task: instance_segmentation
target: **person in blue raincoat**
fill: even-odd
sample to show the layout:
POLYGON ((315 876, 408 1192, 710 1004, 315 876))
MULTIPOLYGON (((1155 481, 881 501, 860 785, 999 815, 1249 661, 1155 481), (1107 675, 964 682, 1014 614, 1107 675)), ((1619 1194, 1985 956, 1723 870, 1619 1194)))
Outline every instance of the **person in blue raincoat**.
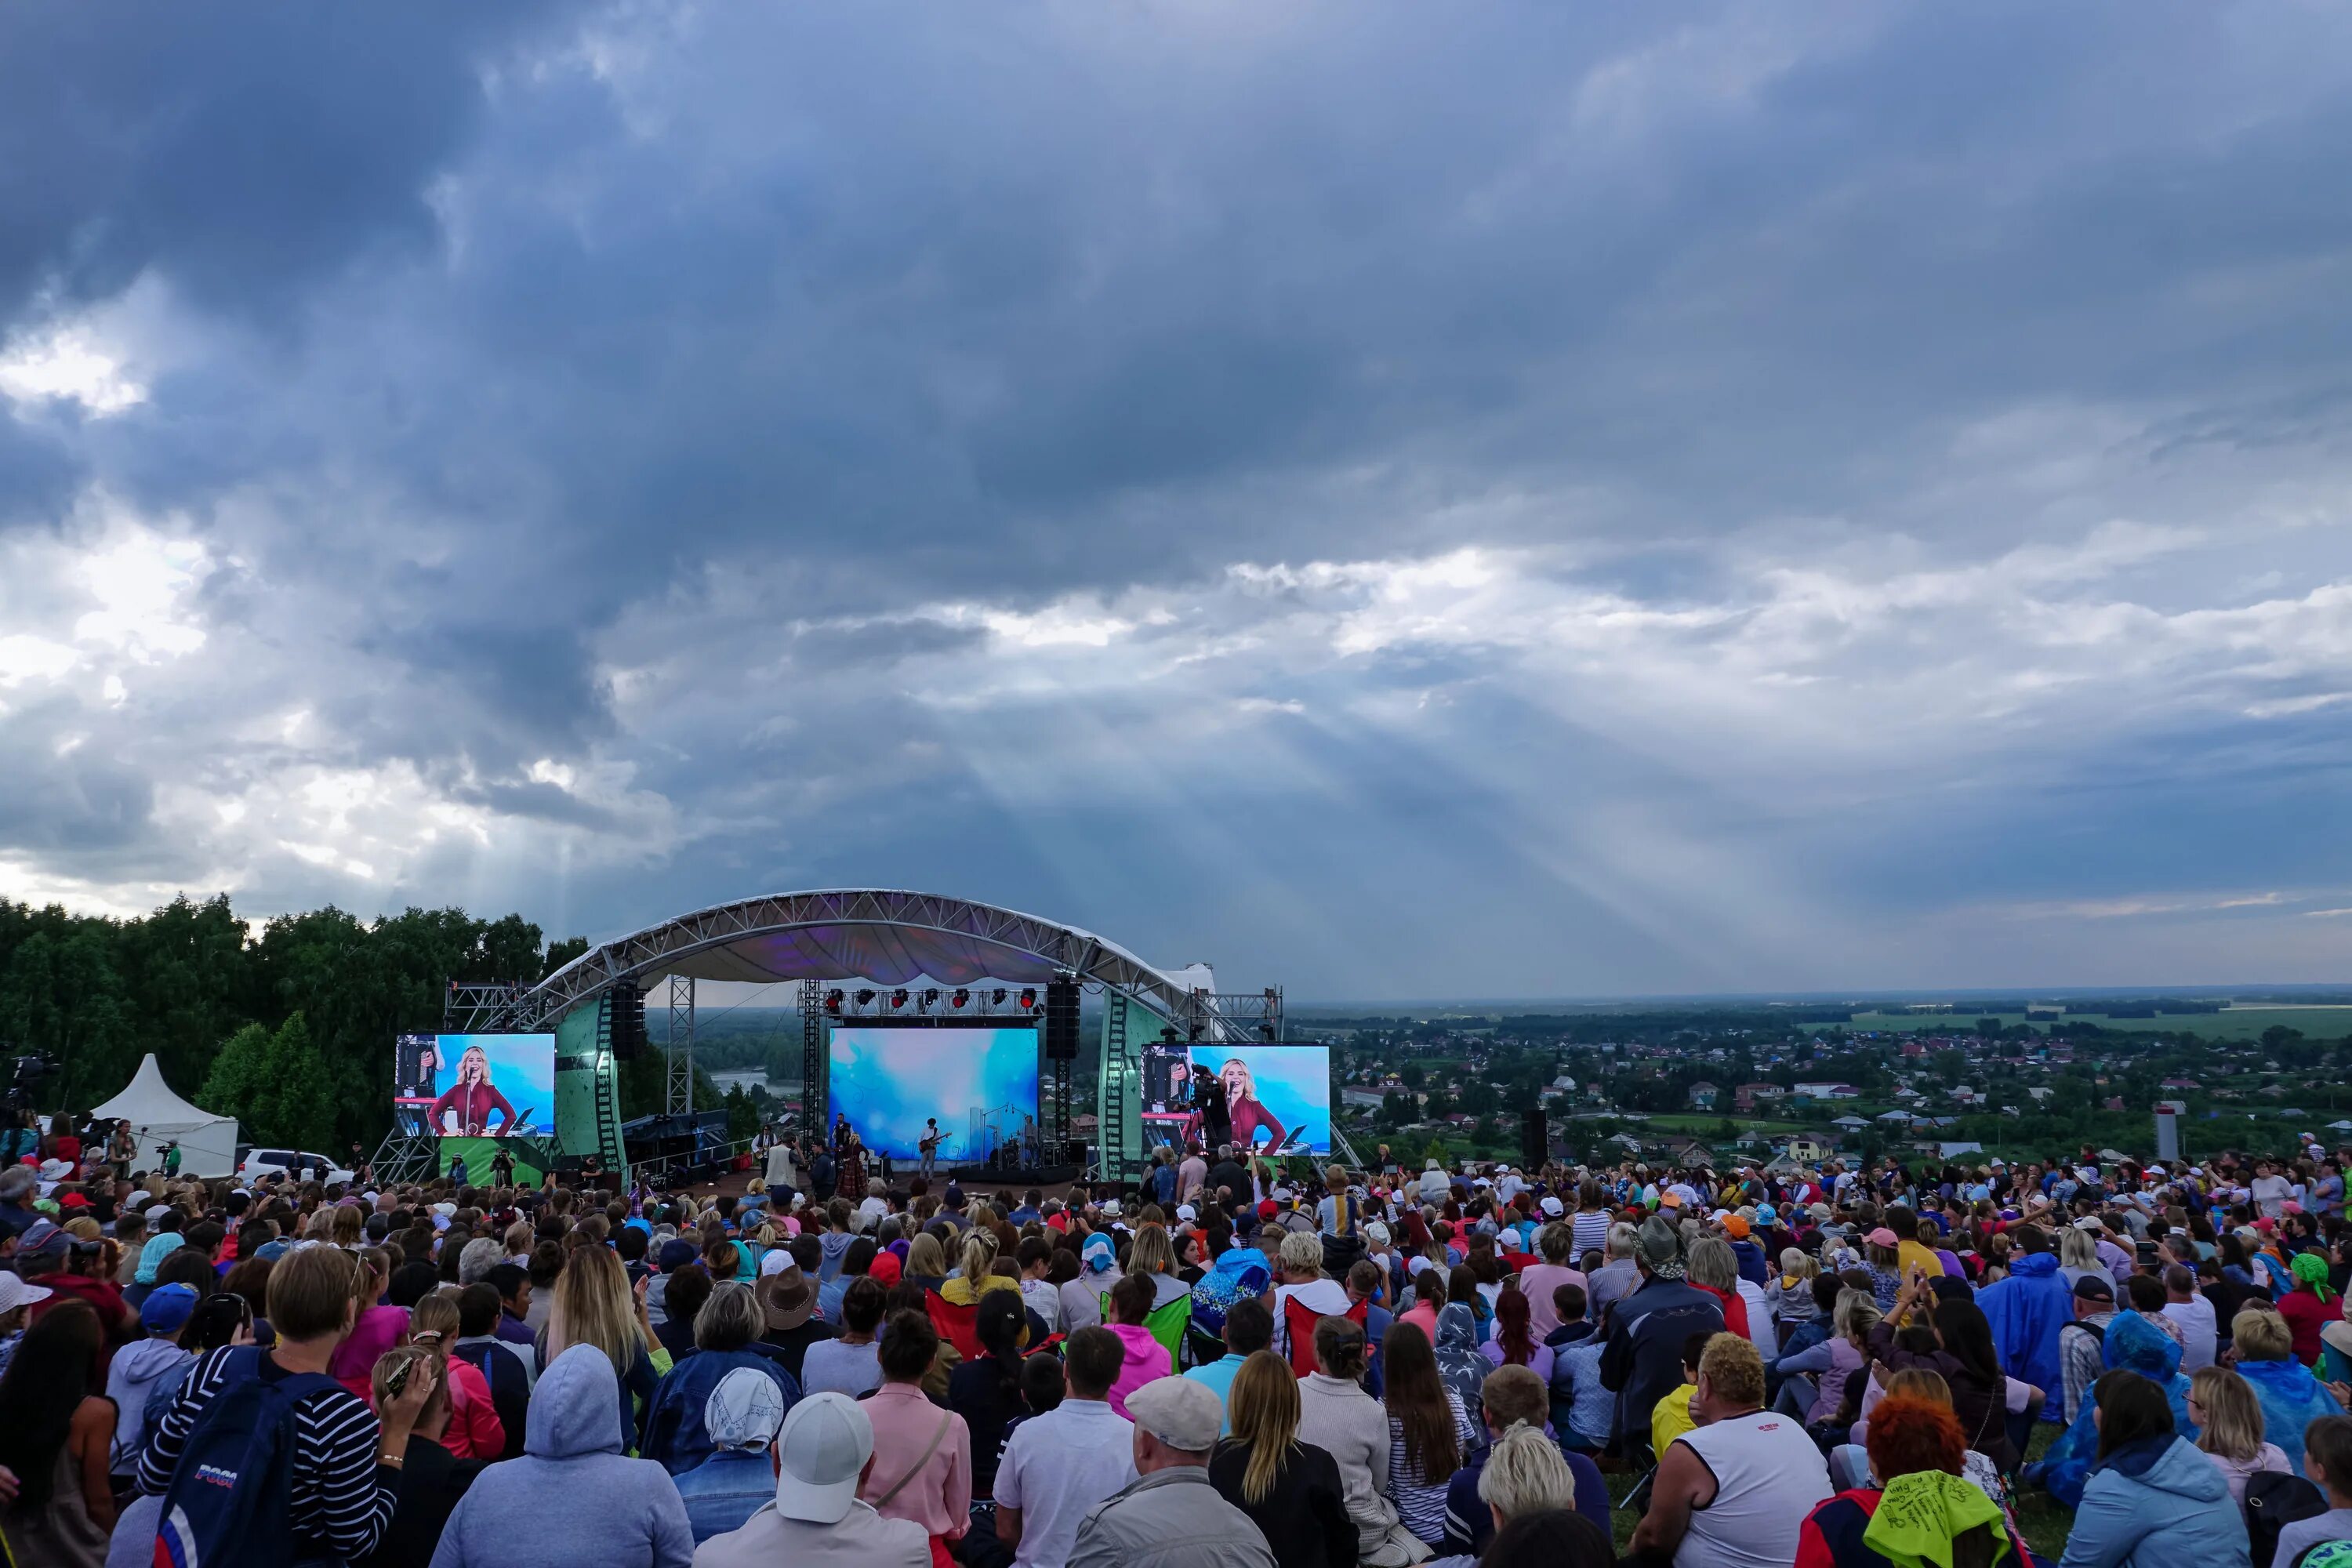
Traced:
POLYGON ((2003 1373, 2048 1392, 2042 1419, 2053 1421, 2063 1420, 2063 1381, 2059 1346, 2059 1331, 2074 1318, 2071 1285, 2061 1274, 2046 1232, 2034 1226, 2025 1226, 2014 1233, 2020 1251, 2013 1255, 2009 1276, 1979 1292, 1977 1300, 1990 1326, 2003 1373))
MULTIPOLYGON (((2180 1373, 2181 1347, 2138 1312, 2126 1310, 2117 1313, 2105 1329, 2102 1357, 2107 1371, 2130 1370, 2150 1380, 2163 1389, 2172 1412, 2175 1431, 2193 1443, 2199 1428, 2189 1417, 2187 1400, 2191 1380, 2180 1373)), ((2071 1510, 2080 1507, 2083 1490, 2095 1464, 2101 1443, 2093 1404, 2086 1400, 2075 1421, 2050 1449, 2040 1465, 2028 1468, 2027 1479, 2039 1481, 2054 1500, 2071 1510)), ((2300 1423, 2292 1429, 2300 1434, 2300 1423)))
POLYGON ((2284 1317, 2269 1307, 2250 1305, 2231 1321, 2231 1338, 2238 1371, 2252 1388, 2263 1410, 2265 1434, 2286 1454, 2294 1475, 2304 1477, 2302 1435, 2310 1422, 2321 1416, 2344 1415, 2346 1410, 2321 1381, 2292 1353, 2292 1331, 2284 1317))

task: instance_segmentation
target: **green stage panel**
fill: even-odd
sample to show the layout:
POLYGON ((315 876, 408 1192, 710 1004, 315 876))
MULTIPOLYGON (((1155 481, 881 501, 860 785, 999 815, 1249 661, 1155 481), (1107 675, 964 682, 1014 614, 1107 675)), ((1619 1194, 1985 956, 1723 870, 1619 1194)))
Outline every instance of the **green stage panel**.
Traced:
POLYGON ((446 1176, 455 1159, 461 1158, 466 1162, 469 1184, 487 1185, 490 1184, 490 1163, 501 1145, 509 1150, 515 1163, 515 1180, 520 1185, 537 1186, 551 1163, 538 1140, 444 1136, 439 1142, 438 1173, 446 1176))

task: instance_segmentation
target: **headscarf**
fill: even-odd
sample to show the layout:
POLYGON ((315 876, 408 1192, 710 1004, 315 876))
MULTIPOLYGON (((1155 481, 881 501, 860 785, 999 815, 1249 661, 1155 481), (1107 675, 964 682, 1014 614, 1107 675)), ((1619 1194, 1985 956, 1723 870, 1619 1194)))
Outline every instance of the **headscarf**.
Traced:
POLYGON ((1481 1415, 1483 1382, 1495 1368, 1479 1349, 1475 1316, 1467 1304, 1454 1301, 1444 1306, 1438 1312, 1434 1352, 1441 1378, 1447 1389, 1460 1398, 1475 1423, 1481 1415))
POLYGON ((2334 1299, 2336 1293, 2328 1287, 2328 1267, 2325 1259, 2316 1253, 2298 1252, 2290 1262, 2291 1274, 2299 1285, 2307 1285, 2322 1303, 2334 1299))
POLYGON ((1938 1469, 1903 1474, 1887 1482, 1864 1534, 1864 1542, 1895 1568, 1952 1568, 1954 1538, 1964 1531, 1988 1525, 1994 1542, 1993 1563, 2011 1554, 2005 1519, 2000 1507, 1971 1481, 1938 1469))
POLYGON ((163 1258, 184 1243, 184 1237, 177 1232, 163 1232, 149 1237, 142 1246, 134 1277, 134 1283, 151 1285, 156 1283, 157 1270, 163 1258))

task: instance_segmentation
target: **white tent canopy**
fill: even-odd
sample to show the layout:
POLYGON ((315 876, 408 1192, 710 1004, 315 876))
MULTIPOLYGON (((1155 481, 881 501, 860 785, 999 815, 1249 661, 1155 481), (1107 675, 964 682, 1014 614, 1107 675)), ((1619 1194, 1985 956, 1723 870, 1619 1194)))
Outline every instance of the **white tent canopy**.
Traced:
POLYGON ((236 1120, 203 1110, 176 1095, 166 1082, 153 1054, 145 1056, 132 1080, 119 1095, 92 1110, 98 1120, 128 1121, 140 1145, 133 1169, 152 1170, 161 1167, 161 1151, 166 1142, 175 1141, 180 1144, 183 1174, 202 1176, 232 1175, 236 1170, 238 1125, 236 1120))

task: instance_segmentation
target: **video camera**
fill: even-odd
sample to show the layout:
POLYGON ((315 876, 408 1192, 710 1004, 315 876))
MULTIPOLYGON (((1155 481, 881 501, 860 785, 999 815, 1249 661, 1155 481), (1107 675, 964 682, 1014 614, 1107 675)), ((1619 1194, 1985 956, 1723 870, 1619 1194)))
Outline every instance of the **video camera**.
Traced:
POLYGON ((0 1100, 0 1107, 15 1112, 36 1110, 35 1094, 44 1081, 58 1072, 58 1064, 51 1058, 39 1054, 18 1055, 12 1058, 13 1072, 9 1087, 0 1100))

